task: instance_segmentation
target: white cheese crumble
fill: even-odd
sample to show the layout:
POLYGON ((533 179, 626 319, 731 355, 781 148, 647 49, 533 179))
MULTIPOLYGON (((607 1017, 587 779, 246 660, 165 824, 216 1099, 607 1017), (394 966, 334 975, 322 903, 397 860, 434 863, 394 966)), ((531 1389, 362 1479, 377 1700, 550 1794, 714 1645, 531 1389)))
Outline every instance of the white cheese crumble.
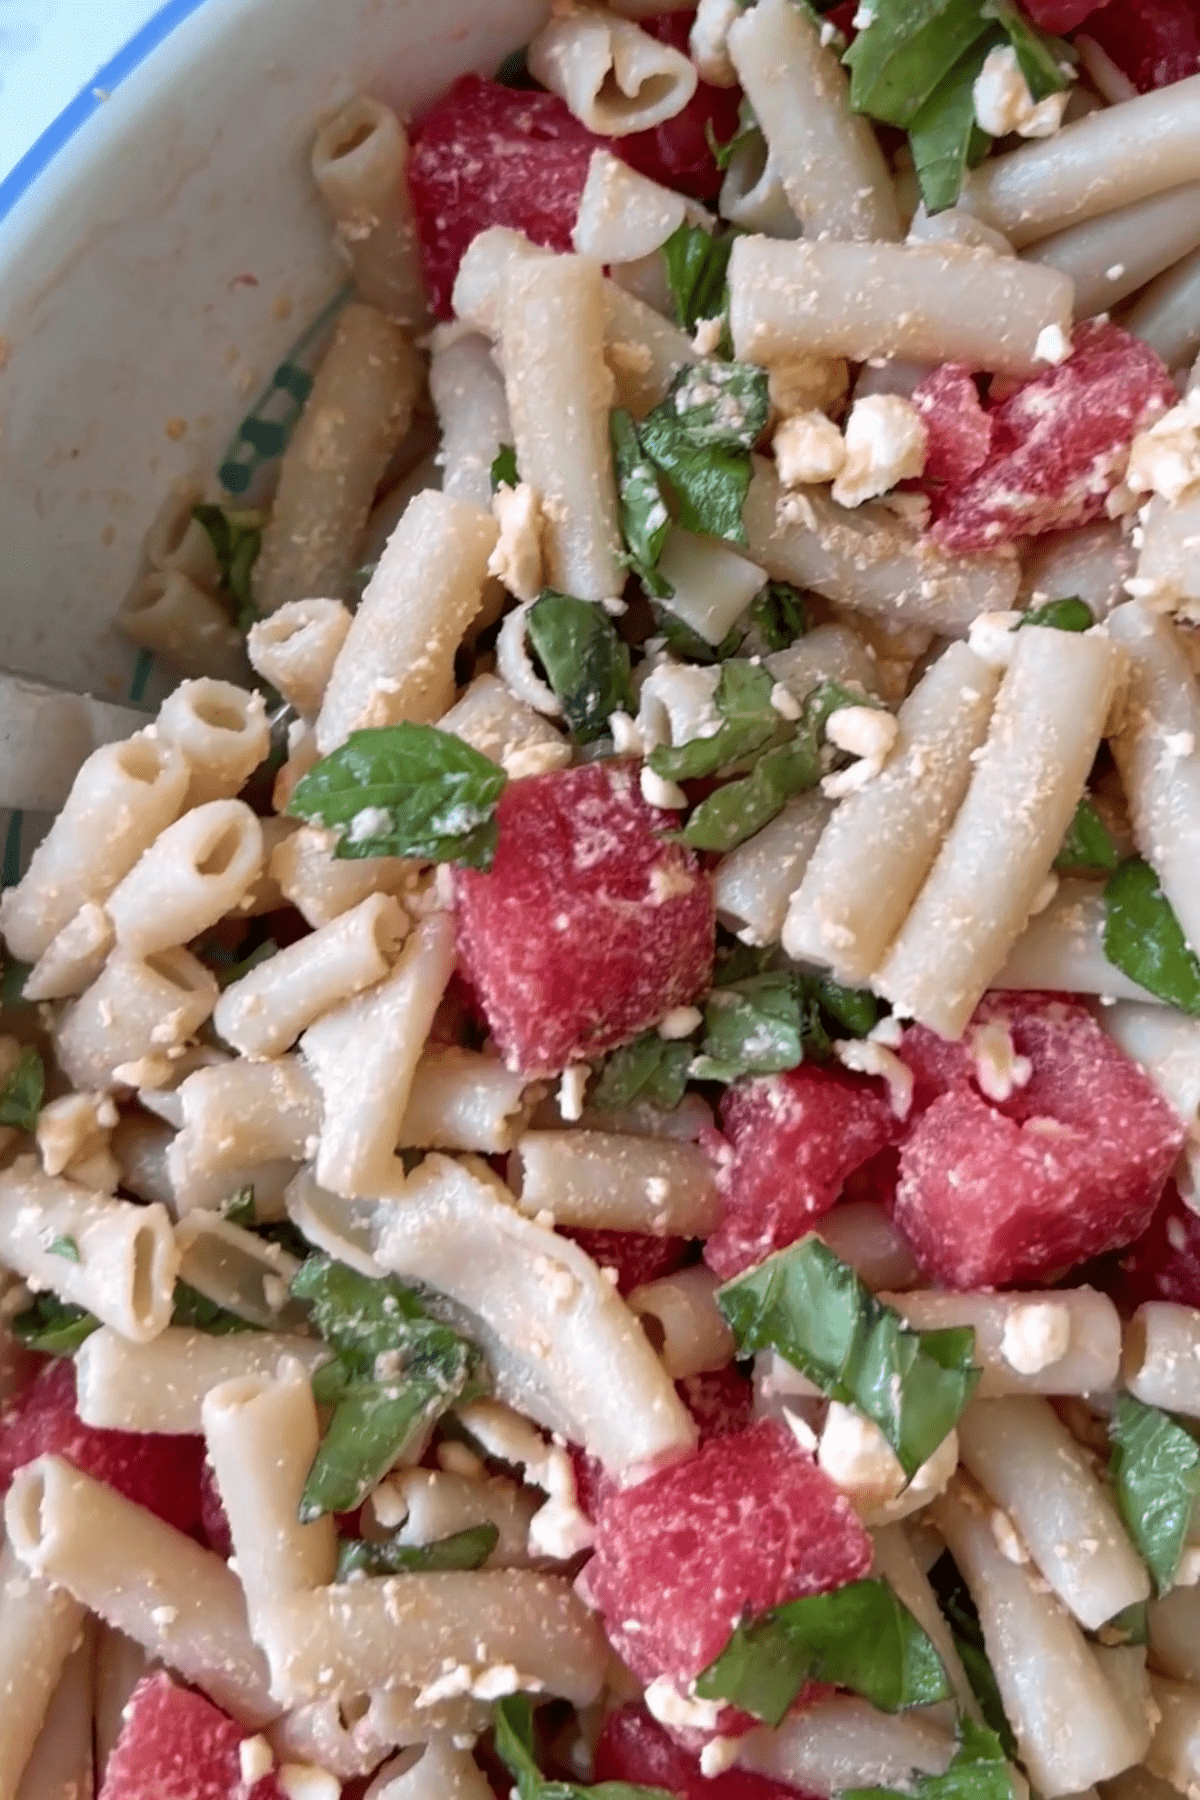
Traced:
POLYGON ((609 732, 613 740, 614 753, 619 756, 641 756, 646 752, 641 730, 637 722, 628 714, 622 711, 617 711, 609 715, 607 722, 609 732))
POLYGON ((737 1762, 741 1739, 719 1735, 709 1740, 701 1749, 699 1759, 702 1774, 706 1777, 713 1778, 725 1772, 737 1762))
POLYGON ((659 777, 648 763, 643 763, 640 773, 640 787, 642 795, 648 804, 669 810, 681 810, 687 806, 687 796, 677 783, 659 777))
POLYGON ((38 1114, 34 1134, 46 1175, 56 1176, 66 1172, 84 1185, 114 1188, 121 1172, 109 1151, 109 1133, 118 1120, 111 1098, 98 1093, 71 1093, 45 1104, 38 1114), (89 1173, 97 1179, 83 1179, 89 1173))
POLYGON ((260 1734, 243 1739, 238 1746, 239 1766, 242 1782, 249 1788, 269 1774, 274 1766, 274 1754, 268 1740, 260 1734))
POLYGON ((648 1685, 643 1696, 646 1706, 652 1717, 664 1725, 712 1731, 716 1726, 724 1702, 702 1700, 681 1695, 669 1676, 658 1676, 648 1685))
POLYGON ((502 756, 501 763, 506 773, 514 780, 550 772, 569 766, 571 759, 571 747, 564 741, 546 741, 514 746, 502 756))
POLYGON ((1188 393, 1179 404, 1134 438, 1124 484, 1135 494, 1158 494, 1169 504, 1174 504, 1191 491, 1200 480, 1200 389, 1188 393))
POLYGON ((276 1776, 279 1787, 289 1800, 339 1800, 341 1792, 341 1783, 334 1775, 315 1765, 300 1763, 284 1763, 279 1765, 276 1776))
POLYGON ((913 1073, 893 1050, 869 1038, 834 1041, 833 1048, 835 1058, 848 1070, 882 1078, 888 1087, 891 1110, 897 1119, 906 1119, 911 1109, 914 1081, 913 1073))
POLYGON ((1035 103, 1019 64, 1015 49, 1010 44, 995 48, 989 53, 973 86, 975 115, 980 129, 995 137, 1003 137, 1013 133, 1028 138, 1049 137, 1059 129, 1069 94, 1063 90, 1035 103))
POLYGON ((498 578, 519 600, 533 602, 543 587, 542 514, 538 495, 528 483, 520 482, 515 488, 502 482, 493 496, 491 509, 499 527, 499 536, 488 562, 488 573, 498 578))
POLYGON ((715 706, 715 695, 720 676, 719 669, 664 662, 655 667, 641 684, 637 722, 645 754, 662 744, 677 746, 695 739, 712 737, 720 731, 723 721, 715 706))
MULTIPOLYGON (((724 319, 717 317, 698 319, 692 340, 692 346, 698 355, 704 357, 712 357, 718 353, 724 328, 724 319)), ((732 0, 736 11, 741 10, 738 0, 732 0)))
POLYGON ((998 669, 1006 668, 1010 665, 1016 644, 1014 633, 1022 615, 1017 611, 997 611, 979 614, 971 623, 968 634, 968 644, 971 651, 990 667, 998 669))
POLYGON ((801 705, 784 682, 775 682, 770 695, 770 705, 784 720, 795 721, 801 717, 801 705))
POLYGON ((1066 360, 1071 351, 1070 338, 1060 325, 1053 323, 1042 328, 1037 337, 1034 350, 1034 360, 1056 365, 1066 360))
POLYGON ((1014 1091, 1027 1085, 1032 1075, 1032 1062, 1016 1053, 1009 1027, 999 1021, 991 1021, 973 1029, 969 1042, 976 1080, 982 1093, 995 1102, 1008 1101, 1014 1091))
POLYGON ((1029 1554, 1019 1534, 1006 1513, 999 1509, 994 1509, 989 1516, 989 1527, 997 1547, 1006 1560, 1016 1565, 1020 1565, 1029 1562, 1029 1554))
POLYGON ((700 1010, 693 1006, 680 1006, 669 1011, 659 1023, 657 1029, 657 1036, 666 1041, 674 1041, 688 1038, 696 1031, 703 1021, 703 1016, 700 1010))
POLYGON ((392 831, 395 825, 394 815, 390 809, 380 806, 368 806, 361 808, 351 821, 346 834, 349 841, 357 845, 385 835, 392 831))
POLYGON ((818 1464, 859 1511, 870 1510, 897 1499, 905 1487, 905 1473, 895 1453, 877 1425, 853 1408, 834 1400, 830 1405, 818 1446, 818 1464))
POLYGON ((779 479, 785 487, 831 482, 841 473, 846 461, 846 444, 836 424, 821 411, 811 410, 797 413, 783 420, 774 433, 772 447, 779 479))
POLYGON ((822 792, 829 798, 837 799, 862 788, 882 771, 895 744, 898 732, 897 721, 891 713, 867 706, 841 707, 831 714, 826 726, 826 739, 835 747, 859 758, 850 768, 824 776, 821 782, 822 792))
POLYGON ((1045 1301, 1018 1305, 1010 1313, 1005 1322, 1001 1345, 1002 1356, 1016 1372, 1026 1375, 1037 1374, 1063 1358, 1069 1346, 1071 1330, 1069 1309, 1060 1302, 1045 1301))
POLYGON ((844 429, 845 461, 832 489, 832 497, 840 506, 855 507, 892 489, 901 480, 920 476, 924 469, 928 440, 927 426, 910 401, 898 395, 869 395, 855 401, 844 429))
POLYGON ((527 1467, 527 1475, 546 1490, 548 1497, 545 1503, 533 1516, 529 1525, 527 1543, 530 1554, 565 1562, 595 1541, 592 1524, 578 1506, 573 1467, 566 1450, 553 1446, 547 1450, 540 1469, 535 1477, 527 1467))
POLYGON ((592 1068, 586 1062, 570 1065, 561 1075, 558 1093, 558 1105, 562 1118, 569 1122, 576 1122, 582 1117, 584 1096, 592 1068))

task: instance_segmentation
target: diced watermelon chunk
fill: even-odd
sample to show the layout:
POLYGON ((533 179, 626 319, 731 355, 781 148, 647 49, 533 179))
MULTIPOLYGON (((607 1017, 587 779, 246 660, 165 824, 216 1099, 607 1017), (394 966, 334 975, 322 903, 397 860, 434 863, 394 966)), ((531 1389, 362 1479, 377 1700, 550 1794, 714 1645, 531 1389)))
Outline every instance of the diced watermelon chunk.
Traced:
POLYGON ((796 1800, 804 1791, 753 1771, 733 1768, 711 1777, 703 1775, 697 1757, 674 1738, 640 1703, 627 1703, 606 1715, 596 1750, 594 1770, 596 1783, 617 1782, 662 1788, 687 1800, 796 1800))
POLYGON ((616 1291, 625 1296, 639 1286, 674 1272, 688 1261, 690 1250, 689 1240, 681 1237, 657 1237, 650 1234, 614 1230, 559 1227, 561 1234, 571 1238, 601 1267, 616 1270, 616 1291))
POLYGON ((978 470, 988 458, 993 431, 993 421, 983 408, 977 388, 969 370, 962 365, 946 364, 932 371, 913 391, 911 402, 921 415, 927 430, 927 450, 923 481, 956 482, 978 470))
POLYGON ((864 1575, 871 1562, 871 1541, 849 1502, 782 1424, 767 1419, 745 1430, 709 1440, 695 1454, 630 1488, 607 1487, 597 1499, 595 1552, 577 1580, 586 1601, 602 1613, 608 1635, 627 1665, 644 1681, 667 1675, 681 1691, 723 1648, 737 1619, 746 1611, 756 1613, 783 1601, 835 1588, 864 1575))
POLYGON ((1087 21, 1087 30, 1140 93, 1160 88, 1195 74, 1200 67, 1200 17, 1194 0, 1115 0, 1091 14, 1087 21))
MULTIPOLYGON (((719 89, 701 81, 688 104, 676 115, 653 129, 612 140, 611 151, 638 171, 663 184, 701 200, 715 200, 724 179, 723 172, 717 167, 709 139, 723 145, 738 133, 741 89, 719 89)), ((694 12, 680 11, 639 18, 638 25, 652 36, 686 54, 694 12)))
POLYGON ((234 1553, 231 1529, 212 1468, 206 1459, 202 1464, 200 1484, 200 1522, 201 1534, 208 1547, 226 1560, 234 1553))
POLYGON ((452 286, 463 254, 477 233, 492 226, 505 226, 522 232, 536 243, 561 253, 572 249, 571 237, 592 153, 611 145, 578 122, 561 99, 548 93, 514 89, 467 74, 454 83, 412 128, 408 179, 431 304, 438 318, 450 318, 452 286))
POLYGON ((1023 383, 989 412, 994 437, 985 466, 941 489, 932 538, 943 548, 958 552, 976 551, 1089 521, 1102 514, 1106 496, 1123 475, 1133 435, 1177 402, 1177 393, 1161 361, 1148 346, 1110 322, 1087 321, 1076 328, 1069 360, 1023 383))
POLYGON ((836 1069, 802 1065, 791 1072, 739 1082, 728 1088, 720 1106, 721 1122, 733 1151, 721 1167, 722 1218, 705 1245, 705 1261, 726 1280, 798 1239, 834 1205, 848 1176, 900 1136, 900 1127, 881 1082, 836 1069))
POLYGON ((1173 1182, 1169 1182, 1147 1229, 1122 1255, 1111 1257, 1087 1271, 1090 1282, 1108 1292, 1121 1310, 1129 1314, 1146 1301, 1164 1301, 1200 1308, 1200 1218, 1186 1205, 1173 1182))
POLYGON ((146 1434, 94 1428, 83 1423, 76 1412, 74 1364, 66 1357, 49 1364, 0 1416, 0 1492, 6 1491, 16 1471, 44 1453, 55 1453, 184 1532, 192 1532, 201 1519, 200 1484, 204 1453, 203 1439, 197 1436, 146 1434))
POLYGON ((746 1430, 752 1422, 754 1397, 752 1384, 732 1363, 724 1368, 688 1377, 676 1382, 676 1389, 698 1426, 702 1443, 746 1430))
MULTIPOLYGON (((1105 0, 1024 0, 1023 9, 1034 23, 1048 32, 1062 34, 1074 29, 1104 6, 1105 0)), ((1127 4, 1127 0, 1118 0, 1118 4, 1127 4)))
POLYGON ((558 1073, 572 1062, 610 1050, 703 994, 711 983, 716 920, 710 884, 694 855, 664 835, 677 827, 675 816, 649 806, 641 796, 636 763, 610 760, 510 782, 498 805, 499 846, 491 872, 456 872, 459 958, 479 994, 491 1029, 510 1067, 531 1074, 558 1073))
POLYGON ((248 1786, 242 1779, 238 1746, 255 1733, 239 1725, 202 1695, 176 1685, 165 1672, 147 1677, 138 1684, 124 1710, 122 1730, 107 1762, 100 1800, 236 1800, 285 1800, 273 1771, 248 1786))
POLYGON ((914 1124, 901 1149, 895 1220, 912 1244, 925 1275, 957 1290, 1048 1278, 1135 1239, 1146 1229, 1184 1139, 1184 1124, 1140 1070, 1098 1027, 1083 1006, 1051 995, 1007 994, 986 997, 960 1042, 950 1043, 918 1025, 906 1030, 900 1054, 914 1071, 914 1124), (1028 1076, 1001 1098, 995 1075, 984 1077, 976 1060, 974 1031, 987 1024, 1008 1030, 1015 1055, 1028 1061, 1028 1076), (985 1078, 993 1098, 979 1091, 985 1078))

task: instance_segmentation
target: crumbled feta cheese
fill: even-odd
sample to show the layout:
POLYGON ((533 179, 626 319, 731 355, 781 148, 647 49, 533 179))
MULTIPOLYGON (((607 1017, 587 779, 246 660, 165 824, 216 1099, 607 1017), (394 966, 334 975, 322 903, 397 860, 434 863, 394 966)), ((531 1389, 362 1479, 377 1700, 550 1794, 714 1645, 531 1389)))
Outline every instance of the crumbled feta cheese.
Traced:
POLYGON ((1030 907, 1030 918, 1034 917, 1046 910, 1056 895, 1059 885, 1059 876, 1051 870, 1035 894, 1030 907))
POLYGON ((564 1562, 592 1545, 594 1537, 593 1525, 578 1506, 573 1467, 567 1451, 552 1446, 547 1452, 539 1472, 540 1479, 531 1474, 527 1466, 527 1474, 548 1492, 547 1502, 530 1519, 527 1542, 530 1554, 564 1562))
POLYGON ((880 1019, 868 1034, 869 1040, 891 1049, 898 1049, 903 1039, 903 1025, 901 1019, 894 1013, 880 1019))
POLYGON ((882 1078, 888 1086, 891 1109, 898 1119, 906 1119, 911 1109, 914 1080, 912 1071, 892 1050, 869 1038, 834 1041, 833 1049, 836 1059, 848 1070, 882 1078))
POLYGON ((646 1689, 644 1696, 645 1705, 653 1718, 666 1725, 714 1731, 724 1702, 701 1700, 681 1695, 669 1676, 655 1677, 646 1689))
POLYGON ((608 716, 608 728, 613 740, 615 754, 619 756, 639 756, 644 755, 645 749, 640 728, 636 721, 628 714, 622 711, 617 711, 608 716))
POLYGON ((795 721, 801 717, 801 706, 789 688, 783 682, 776 682, 770 694, 770 705, 784 720, 795 721))
POLYGON ((815 1454, 818 1447, 817 1435, 805 1420, 786 1406, 782 1409, 785 1421, 800 1447, 810 1454, 815 1454))
POLYGON ((242 1782, 249 1788, 270 1773, 274 1766, 274 1754, 268 1740, 261 1734, 242 1739, 238 1747, 239 1765, 242 1782))
POLYGON ((564 741, 544 741, 515 746, 504 754, 501 761, 506 774, 514 780, 542 774, 567 767, 571 761, 571 746, 564 741))
POLYGON ((1105 270, 1105 278, 1110 281, 1115 282, 1121 280, 1126 271, 1124 263, 1116 262, 1105 270))
POLYGON ((878 1426, 853 1408, 833 1400, 830 1405, 819 1442, 818 1459, 821 1468, 848 1497, 858 1511, 870 1510, 897 1499, 904 1490, 906 1479, 902 1465, 878 1426))
POLYGON ((1176 733, 1165 733, 1162 739, 1164 755, 1168 762, 1181 760, 1192 755, 1195 749, 1195 735, 1187 729, 1176 733))
POLYGON ((856 31, 864 31, 874 22, 875 12, 869 5, 860 4, 852 18, 851 24, 856 31))
POLYGON ((866 706, 841 707, 831 715, 826 725, 826 739, 836 747, 861 759, 849 768, 823 777, 820 788, 827 797, 836 799, 861 788, 881 772, 894 746, 898 731, 896 719, 889 712, 866 706))
POLYGON ((356 813, 349 825, 346 835, 350 842, 357 845, 388 834, 394 829, 395 822, 392 810, 379 806, 366 806, 356 813))
POLYGON ((276 1771, 276 1781, 288 1800, 340 1800, 341 1783, 334 1775, 315 1765, 300 1763, 281 1763, 276 1771))
POLYGON ((531 602, 537 598, 543 585, 542 514, 538 495, 528 483, 522 481, 514 488, 502 482, 492 498, 492 511, 499 527, 499 537, 488 561, 488 573, 498 578, 518 599, 531 602))
POLYGON ((591 1073, 590 1064, 578 1063, 570 1066, 562 1073, 558 1094, 558 1107, 563 1119, 569 1122, 576 1122, 582 1117, 583 1101, 587 1083, 591 1073))
POLYGON ((1029 1554, 1019 1534, 1006 1513, 999 1509, 993 1509, 989 1516, 989 1527, 997 1547, 1006 1560, 1016 1565, 1020 1565, 1029 1562, 1029 1554))
POLYGON ((1010 1366, 1020 1374, 1035 1375, 1062 1359, 1068 1348, 1071 1334, 1070 1315, 1067 1307, 1060 1302, 1047 1301, 1026 1303, 1014 1307, 1006 1319, 1001 1344, 1001 1353, 1010 1366))
POLYGON ((537 675, 530 657, 526 640, 526 619, 530 604, 524 601, 505 618, 498 634, 495 653, 497 670, 502 680, 514 695, 535 710, 548 716, 559 716, 562 710, 560 702, 546 683, 537 675))
POLYGON ((1029 1059, 1017 1054, 1009 1027, 999 1021, 992 1021, 973 1029, 969 1042, 977 1082, 982 1093, 995 1102, 1006 1102, 1015 1090, 1027 1085, 1032 1075, 1032 1064, 1029 1059))
MULTIPOLYGON (((724 329, 724 321, 721 316, 698 319, 691 344, 698 355, 704 357, 712 357, 718 353, 724 329)), ((729 0, 735 11, 740 12, 741 8, 738 0, 729 0)))
MULTIPOLYGON (((120 1171, 109 1151, 109 1135, 116 1118, 111 1101, 101 1094, 70 1093, 43 1106, 36 1121, 35 1138, 46 1174, 54 1176, 67 1172, 73 1179, 81 1180, 81 1170, 89 1166, 101 1179, 100 1186, 115 1187, 120 1171), (103 1178, 111 1172, 112 1180, 107 1182, 103 1178)), ((94 1186, 94 1181, 84 1181, 83 1185, 94 1186)))
POLYGON ((640 788, 643 797, 649 805, 671 810, 681 810, 687 806, 687 796, 678 784, 658 776, 648 763, 643 763, 640 773, 640 788))
POLYGON ((725 1772, 737 1762, 741 1742, 739 1738, 718 1735, 709 1740, 701 1749, 699 1760, 702 1775, 708 1778, 715 1778, 725 1772))
POLYGON ((150 1617, 152 1622, 161 1629, 165 1629, 175 1623, 178 1617, 178 1608, 172 1605, 161 1605, 151 1609, 150 1617))
POLYGON ((699 1009, 693 1006, 682 1006, 673 1009, 666 1014, 657 1027, 657 1035, 666 1042, 689 1038, 699 1027, 703 1021, 703 1016, 699 1009))
POLYGON ((846 445, 836 424, 820 411, 813 410, 798 413, 785 419, 775 431, 772 444, 778 478, 785 487, 831 482, 840 474, 846 461, 846 445))
POLYGON ((854 403, 845 427, 845 462, 832 490, 832 498, 839 504, 852 508, 891 489, 901 480, 920 476, 924 468, 928 439, 926 425, 910 401, 898 395, 866 395, 854 403))
POLYGON ((1000 669, 1010 666, 1016 643, 1014 632, 1022 615, 1017 610, 980 613, 970 624, 968 636, 969 649, 990 667, 1000 669))
POLYGON ((1135 494, 1154 493, 1172 505, 1191 491, 1200 480, 1200 389, 1186 394, 1183 401, 1134 438, 1124 484, 1135 494))
POLYGON ((499 1664, 482 1670, 472 1683, 471 1692, 474 1698, 484 1701, 491 1701, 517 1693, 522 1685, 520 1673, 513 1664, 499 1664))
POLYGON ((813 354, 803 354, 792 360, 772 367, 768 375, 768 397, 775 412, 785 417, 814 410, 827 412, 838 407, 847 390, 849 382, 848 364, 841 358, 828 358, 813 354))
POLYGON ((696 739, 715 736, 722 727, 723 721, 715 706, 715 696, 720 674, 717 668, 663 662, 653 669, 641 685, 637 722, 645 754, 661 744, 676 746, 696 739))
POLYGON ((1053 323, 1042 328, 1037 337, 1034 350, 1034 360, 1056 365, 1066 360, 1072 350, 1069 336, 1060 325, 1053 323))
POLYGON ((980 129, 995 137, 1001 137, 1014 133, 1027 138, 1049 137, 1060 128, 1068 94, 1066 89, 1050 95, 1040 102, 1034 102, 1013 46, 1007 44, 993 49, 988 55, 973 86, 975 115, 980 129))

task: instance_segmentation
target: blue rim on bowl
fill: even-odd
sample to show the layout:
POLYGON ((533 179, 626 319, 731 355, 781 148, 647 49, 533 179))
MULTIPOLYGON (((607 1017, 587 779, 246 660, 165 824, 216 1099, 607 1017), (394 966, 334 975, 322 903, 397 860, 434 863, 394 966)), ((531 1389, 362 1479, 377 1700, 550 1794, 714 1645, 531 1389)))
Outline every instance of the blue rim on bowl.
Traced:
POLYGON ((206 0, 166 0, 165 4, 123 45, 59 114, 0 183, 0 223, 4 220, 53 160, 83 126, 104 105, 113 91, 185 20, 204 4, 206 0))

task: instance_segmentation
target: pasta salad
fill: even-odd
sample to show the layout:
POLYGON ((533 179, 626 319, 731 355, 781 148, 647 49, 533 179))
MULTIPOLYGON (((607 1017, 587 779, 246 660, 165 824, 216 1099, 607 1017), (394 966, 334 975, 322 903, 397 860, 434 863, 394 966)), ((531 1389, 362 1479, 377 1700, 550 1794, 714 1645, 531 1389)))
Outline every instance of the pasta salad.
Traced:
POLYGON ((170 687, 154 716, 94 708, 59 811, 0 892, 0 1494, 0 1800, 834 1800, 1015 1800, 1200 1794, 1200 353, 1200 18, 1190 0, 699 0, 565 4, 490 77, 468 72, 411 119, 365 93, 321 126, 311 164, 348 276, 238 429, 218 472, 167 495, 116 623, 170 687))

